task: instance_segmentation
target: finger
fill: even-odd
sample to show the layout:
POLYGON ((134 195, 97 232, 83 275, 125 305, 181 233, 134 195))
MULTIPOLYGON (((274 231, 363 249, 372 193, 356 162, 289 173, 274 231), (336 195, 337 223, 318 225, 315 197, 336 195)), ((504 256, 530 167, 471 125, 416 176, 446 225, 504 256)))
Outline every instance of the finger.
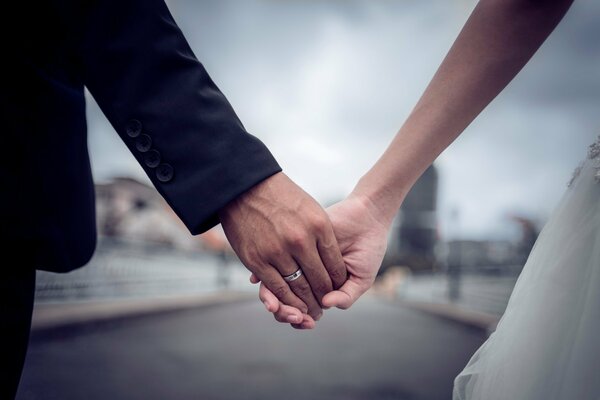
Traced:
POLYGON ((291 324, 295 329, 304 330, 310 329, 314 329, 316 327, 316 323, 310 316, 305 314, 302 323, 298 324, 291 324))
POLYGON ((365 293, 368 287, 364 287, 351 276, 341 288, 326 295, 323 299, 324 305, 328 307, 336 307, 342 309, 348 309, 361 295, 365 293))
MULTIPOLYGON (((323 314, 322 309, 319 303, 315 297, 311 288, 309 284, 304 275, 303 275, 293 281, 288 283, 294 293, 305 303, 308 308, 307 312, 303 312, 309 315, 315 320, 319 320, 323 314)), ((283 302, 284 304, 288 303, 283 302)), ((290 304, 288 305, 295 306, 290 304)))
POLYGON ((270 291, 265 285, 261 283, 259 291, 259 297, 264 304, 269 312, 273 313, 277 321, 287 323, 301 323, 303 320, 303 315, 301 311, 293 307, 282 304, 270 291), (271 305, 276 304, 276 307, 271 305))
MULTIPOLYGON (((294 307, 285 305, 279 301, 276 297, 265 285, 261 283, 259 291, 259 297, 266 307, 268 311, 276 313, 278 310, 274 308, 270 309, 270 305, 275 303, 279 303, 279 308, 283 307, 285 309, 289 308, 287 314, 293 314, 301 316, 306 316, 313 320, 309 315, 304 314, 298 309, 294 307)), ((258 283, 261 281, 253 274, 251 274, 251 283, 258 283)))
POLYGON ((347 279, 347 269, 332 228, 329 227, 325 229, 323 237, 317 241, 317 246, 320 257, 332 282, 333 289, 340 289, 347 279))
MULTIPOLYGON (((280 303, 279 299, 262 283, 261 283, 259 291, 259 297, 269 312, 277 314, 276 319, 281 322, 295 323, 299 319, 296 317, 304 315, 302 311, 296 307, 290 306, 280 303), (277 313, 284 307, 280 314, 277 313)), ((250 282, 255 284, 261 282, 253 272, 250 277, 250 282)), ((314 319, 310 318, 314 326, 314 319)))
POLYGON ((304 318, 302 313, 296 309, 292 307, 282 304, 281 303, 279 309, 273 314, 276 320, 280 322, 285 323, 298 324, 302 322, 304 318))
POLYGON ((266 287, 262 282, 259 289, 259 298, 265 306, 268 312, 273 313, 277 313, 279 310, 281 304, 278 298, 269 290, 266 287))
MULTIPOLYGON (((304 271, 302 270, 303 274, 296 279, 287 283, 296 296, 301 299, 308 308, 307 311, 300 309, 304 313, 308 313, 313 319, 318 320, 322 314, 322 310, 319 302, 318 302, 308 281, 304 275, 304 271)), ((283 276, 288 276, 294 273, 300 268, 293 258, 287 254, 285 255, 281 255, 277 261, 272 264, 279 270, 283 276)), ((291 304, 280 298, 283 303, 298 308, 295 304, 291 304)), ((327 274, 323 271, 325 276, 327 274)))
POLYGON ((302 327, 305 329, 311 329, 315 328, 316 324, 315 320, 314 320, 309 316, 311 315, 304 315, 304 318, 302 323, 302 327))
POLYGON ((269 268, 265 268, 255 272, 258 277, 277 299, 283 303, 294 307, 300 310, 304 313, 308 312, 308 305, 295 294, 276 268, 270 267, 269 268))
POLYGON ((325 295, 333 290, 332 282, 315 246, 311 249, 308 249, 297 254, 295 258, 297 263, 301 267, 304 274, 317 301, 321 305, 322 299, 325 295))

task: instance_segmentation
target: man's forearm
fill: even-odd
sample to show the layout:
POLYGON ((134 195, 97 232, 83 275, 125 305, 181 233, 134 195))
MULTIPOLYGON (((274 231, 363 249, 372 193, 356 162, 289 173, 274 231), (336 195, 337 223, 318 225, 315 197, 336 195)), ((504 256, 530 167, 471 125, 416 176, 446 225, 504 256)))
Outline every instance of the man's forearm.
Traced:
POLYGON ((482 0, 476 7, 421 98, 385 153, 357 185, 354 194, 365 198, 377 205, 380 219, 389 225, 408 190, 440 153, 455 140, 486 106, 499 94, 524 66, 554 29, 572 4, 572 0, 543 1, 529 0, 482 0))
MULTIPOLYGON (((79 74, 106 116, 142 167, 158 191, 193 234, 202 233, 218 223, 217 213, 221 208, 240 195, 281 170, 276 160, 261 141, 247 132, 229 102, 197 59, 163 0, 114 0, 82 1, 71 0, 50 2, 63 5, 65 37, 73 41, 78 53, 74 59, 80 60, 79 74)), ((56 60, 57 65, 62 65, 63 60, 56 60)))

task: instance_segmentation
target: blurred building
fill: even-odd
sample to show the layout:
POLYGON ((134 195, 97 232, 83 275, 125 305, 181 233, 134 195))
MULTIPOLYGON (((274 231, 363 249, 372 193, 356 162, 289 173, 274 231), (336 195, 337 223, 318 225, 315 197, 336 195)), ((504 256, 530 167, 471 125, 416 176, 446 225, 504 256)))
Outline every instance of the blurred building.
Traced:
POLYGON ((518 245, 509 241, 493 240, 453 240, 448 242, 444 243, 447 265, 450 267, 458 267, 464 272, 500 272, 504 269, 517 264, 517 252, 518 245))
POLYGON ((452 240, 441 244, 440 259, 444 259, 444 266, 450 274, 458 271, 466 273, 494 273, 508 275, 514 275, 519 274, 527 260, 540 231, 536 223, 529 217, 509 215, 509 220, 519 225, 520 231, 520 237, 510 240, 452 240))
POLYGON ((116 178, 106 183, 96 184, 96 200, 98 233, 103 236, 142 242, 150 242, 185 250, 197 250, 203 247, 202 241, 197 237, 192 236, 187 229, 156 190, 150 186, 131 178, 116 178))
POLYGON ((515 261, 520 264, 524 265, 539 235, 541 228, 533 219, 526 217, 517 215, 513 215, 509 218, 521 227, 521 236, 516 246, 515 253, 515 261))
POLYGON ((406 197, 393 224, 388 241, 388 247, 382 270, 391 265, 399 265, 406 266, 414 270, 431 270, 436 267, 436 245, 438 241, 437 222, 437 200, 438 174, 436 169, 432 164, 415 184, 406 197))

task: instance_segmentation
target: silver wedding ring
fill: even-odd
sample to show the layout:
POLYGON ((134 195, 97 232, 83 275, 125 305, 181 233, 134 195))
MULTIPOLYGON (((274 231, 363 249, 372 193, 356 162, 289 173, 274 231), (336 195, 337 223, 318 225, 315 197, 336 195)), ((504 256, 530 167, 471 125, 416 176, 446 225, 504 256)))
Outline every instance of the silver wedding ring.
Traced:
POLYGON ((299 278, 303 274, 301 268, 298 269, 298 270, 291 274, 287 276, 283 276, 283 279, 288 282, 291 282, 299 278))

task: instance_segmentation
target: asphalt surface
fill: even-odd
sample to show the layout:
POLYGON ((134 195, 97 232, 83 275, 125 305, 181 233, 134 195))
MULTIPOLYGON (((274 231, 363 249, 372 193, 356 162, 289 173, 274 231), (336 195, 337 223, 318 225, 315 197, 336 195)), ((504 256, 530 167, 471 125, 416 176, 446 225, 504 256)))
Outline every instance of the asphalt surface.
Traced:
POLYGON ((482 331, 372 298, 364 298, 349 311, 329 310, 314 331, 297 331, 275 322, 258 301, 213 306, 113 322, 33 336, 17 399, 88 399, 142 399, 146 400, 213 399, 309 399, 379 400, 390 399, 450 399, 453 379, 486 337, 482 331))

